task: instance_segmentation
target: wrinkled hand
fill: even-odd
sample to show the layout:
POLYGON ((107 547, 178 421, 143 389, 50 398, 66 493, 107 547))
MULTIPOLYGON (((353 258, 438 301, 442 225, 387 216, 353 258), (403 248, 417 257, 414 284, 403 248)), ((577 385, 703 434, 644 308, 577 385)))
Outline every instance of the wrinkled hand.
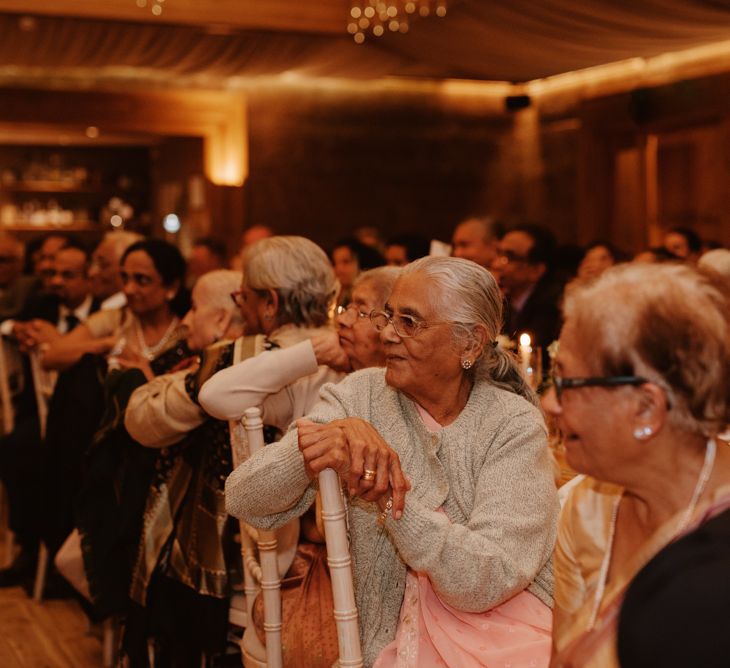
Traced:
POLYGON ((304 458, 308 475, 312 478, 326 468, 333 468, 347 484, 351 495, 360 497, 367 501, 376 501, 393 496, 393 518, 399 519, 405 504, 405 496, 410 486, 402 471, 398 455, 383 439, 372 425, 360 418, 345 418, 322 426, 307 420, 298 420, 299 446, 304 458), (366 480, 361 477, 366 469, 376 471, 375 479, 366 480))
POLYGON ((154 379, 154 374, 146 357, 145 357, 134 348, 127 345, 122 350, 119 355, 114 357, 117 366, 124 370, 135 368, 139 369, 145 376, 148 381, 154 379))
POLYGON ((325 365, 337 371, 349 372, 351 369, 350 361, 340 344, 339 337, 335 331, 331 331, 312 338, 311 342, 315 356, 319 365, 325 365))

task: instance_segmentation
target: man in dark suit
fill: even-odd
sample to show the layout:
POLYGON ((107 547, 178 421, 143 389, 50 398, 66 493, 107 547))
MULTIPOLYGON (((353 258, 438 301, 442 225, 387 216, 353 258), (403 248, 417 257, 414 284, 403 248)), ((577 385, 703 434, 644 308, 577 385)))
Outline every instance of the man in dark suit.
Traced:
POLYGON ((24 246, 22 242, 9 234, 1 234, 0 239, 0 321, 16 317, 22 310, 29 296, 39 282, 36 277, 22 275, 24 252, 24 246))
MULTIPOLYGON (((0 587, 26 583, 33 576, 40 532, 40 500, 42 494, 39 471, 42 454, 40 430, 36 400, 30 366, 25 360, 26 379, 25 386, 16 403, 15 427, 12 433, 0 439, 0 476, 6 488, 10 511, 10 525, 20 549, 19 555, 10 567, 0 571, 0 587)), ((89 260, 88 252, 76 242, 70 241, 65 248, 60 249, 56 254, 47 276, 50 293, 42 295, 28 303, 16 321, 12 323, 12 333, 25 351, 31 352, 68 332, 85 319, 97 306, 91 296, 88 276, 89 260)))
POLYGON ((492 264, 492 270, 499 282, 505 299, 505 318, 503 333, 516 341, 521 333, 529 334, 533 344, 544 348, 558 337, 560 326, 560 304, 563 286, 551 277, 551 264, 556 245, 554 235, 545 228, 531 224, 520 224, 506 233, 500 241, 497 258, 492 264))

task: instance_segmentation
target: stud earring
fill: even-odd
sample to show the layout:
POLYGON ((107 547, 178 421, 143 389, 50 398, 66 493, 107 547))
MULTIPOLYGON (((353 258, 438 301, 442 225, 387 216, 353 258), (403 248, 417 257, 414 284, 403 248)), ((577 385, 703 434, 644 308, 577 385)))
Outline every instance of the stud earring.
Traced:
POLYGON ((468 370, 472 367, 473 363, 472 361, 468 359, 464 359, 463 361, 462 359, 461 365, 464 370, 468 370))
POLYGON ((634 429, 634 437, 638 440, 646 440, 653 434, 653 430, 648 426, 641 428, 641 427, 634 429))

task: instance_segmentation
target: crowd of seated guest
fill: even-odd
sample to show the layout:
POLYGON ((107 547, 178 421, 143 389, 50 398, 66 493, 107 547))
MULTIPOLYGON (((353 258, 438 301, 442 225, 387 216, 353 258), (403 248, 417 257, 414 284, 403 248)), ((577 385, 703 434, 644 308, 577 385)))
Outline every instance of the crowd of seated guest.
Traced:
MULTIPOLYGON (((108 232, 93 249, 55 232, 36 244, 24 275, 24 245, 12 236, 0 235, 0 332, 18 364, 20 382, 12 382, 14 425, 0 439, 0 470, 17 557, 0 575, 0 587, 33 584, 40 545, 50 554, 48 592, 68 595, 53 560, 76 589, 93 620, 112 616, 123 623, 122 651, 131 666, 148 666, 152 645, 155 665, 195 666, 226 651, 226 618, 232 588, 242 575, 230 514, 260 528, 278 528, 296 543, 282 587, 285 666, 331 666, 338 653, 321 520, 316 514, 317 474, 334 467, 349 491, 348 517, 362 645, 367 666, 475 665, 593 666, 646 665, 659 641, 635 632, 635 619, 646 619, 656 578, 671 593, 671 559, 714 561, 696 545, 702 535, 720 545, 727 535, 728 405, 730 250, 704 243, 691 229, 670 228, 661 243, 630 257, 604 239, 578 249, 559 246, 549 228, 525 222, 507 226, 491 216, 474 216, 454 227, 452 257, 428 257, 430 242, 417 234, 396 235, 383 242, 374 232, 342 240, 328 254, 305 237, 279 236, 263 225, 248 229, 231 271, 224 246, 210 237, 197 240, 186 261, 174 245, 123 231, 108 232), (272 444, 233 471, 229 429, 250 406, 261 406, 272 444), (507 342, 524 333, 555 362, 553 376, 538 387, 528 382, 507 342), (562 434, 561 445, 570 472, 581 474, 558 503, 546 421, 562 434), (45 399, 35 390, 42 369, 54 389, 45 399)), ((265 643, 260 599, 249 624, 265 643)))

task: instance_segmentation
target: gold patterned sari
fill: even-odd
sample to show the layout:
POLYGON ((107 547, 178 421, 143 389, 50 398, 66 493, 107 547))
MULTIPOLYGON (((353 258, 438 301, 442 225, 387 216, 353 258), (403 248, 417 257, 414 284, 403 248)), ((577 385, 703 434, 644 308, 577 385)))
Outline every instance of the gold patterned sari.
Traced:
POLYGON ((620 668, 615 645, 619 612, 628 586, 643 566, 665 546, 730 507, 730 485, 718 489, 699 505, 689 526, 682 530, 683 511, 677 514, 665 522, 618 570, 614 569, 611 579, 607 583, 596 614, 594 607, 602 563, 610 542, 610 526, 614 505, 623 492, 619 487, 587 478, 575 488, 563 508, 554 558, 555 590, 554 626, 553 630, 554 656, 550 668, 620 668))

